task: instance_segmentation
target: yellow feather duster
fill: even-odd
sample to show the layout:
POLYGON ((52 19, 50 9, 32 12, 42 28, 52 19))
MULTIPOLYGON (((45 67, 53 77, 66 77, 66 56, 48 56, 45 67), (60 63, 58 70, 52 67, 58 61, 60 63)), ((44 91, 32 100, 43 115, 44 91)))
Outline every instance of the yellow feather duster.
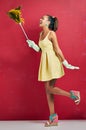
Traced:
POLYGON ((17 23, 18 23, 22 30, 27 40, 29 39, 22 25, 23 22, 24 24, 24 20, 21 15, 21 7, 20 6, 14 9, 9 10, 7 14, 8 14, 8 16, 12 19, 17 23))
POLYGON ((13 19, 16 23, 24 23, 24 19, 21 17, 21 7, 20 6, 14 9, 9 10, 8 13, 9 17, 13 19))

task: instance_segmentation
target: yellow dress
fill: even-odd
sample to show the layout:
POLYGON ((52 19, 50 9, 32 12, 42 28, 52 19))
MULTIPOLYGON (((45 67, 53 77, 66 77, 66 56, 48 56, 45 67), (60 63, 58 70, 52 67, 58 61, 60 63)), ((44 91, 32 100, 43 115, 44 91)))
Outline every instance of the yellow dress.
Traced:
POLYGON ((48 39, 49 33, 51 32, 49 32, 46 37, 42 40, 39 41, 39 47, 40 47, 42 51, 40 63, 38 75, 38 81, 48 81, 50 80, 59 78, 63 76, 64 74, 64 70, 61 62, 58 57, 57 57, 53 48, 52 42, 48 39))

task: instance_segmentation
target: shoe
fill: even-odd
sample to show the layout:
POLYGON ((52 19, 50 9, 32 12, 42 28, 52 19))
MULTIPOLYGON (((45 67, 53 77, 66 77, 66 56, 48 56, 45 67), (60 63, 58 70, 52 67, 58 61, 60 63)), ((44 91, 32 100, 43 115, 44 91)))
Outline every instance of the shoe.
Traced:
POLYGON ((72 90, 70 92, 71 95, 71 99, 73 99, 77 106, 80 102, 80 91, 76 91, 72 90))
POLYGON ((58 125, 58 115, 57 114, 53 114, 49 116, 49 121, 48 121, 45 123, 45 127, 56 126, 58 125))

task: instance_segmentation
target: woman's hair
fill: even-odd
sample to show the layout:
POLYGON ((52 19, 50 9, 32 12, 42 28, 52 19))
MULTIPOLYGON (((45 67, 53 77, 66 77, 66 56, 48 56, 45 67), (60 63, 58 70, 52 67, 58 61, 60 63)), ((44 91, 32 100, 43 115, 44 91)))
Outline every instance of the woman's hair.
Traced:
POLYGON ((57 18, 50 15, 47 15, 48 17, 49 22, 50 20, 49 29, 55 31, 58 29, 58 19, 57 18))

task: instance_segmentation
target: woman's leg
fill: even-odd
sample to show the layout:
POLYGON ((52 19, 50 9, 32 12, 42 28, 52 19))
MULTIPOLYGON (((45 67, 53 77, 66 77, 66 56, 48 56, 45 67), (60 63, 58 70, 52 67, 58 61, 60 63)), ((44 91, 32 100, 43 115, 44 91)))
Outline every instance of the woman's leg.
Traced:
POLYGON ((54 106, 54 94, 52 93, 48 93, 47 88, 48 86, 52 88, 53 88, 54 84, 55 86, 55 81, 57 80, 50 80, 52 81, 47 81, 45 84, 46 92, 47 100, 49 108, 50 114, 51 115, 55 113, 54 106))
POLYGON ((48 103, 50 114, 49 119, 50 120, 45 123, 45 127, 52 126, 57 126, 58 124, 58 116, 55 112, 54 105, 54 94, 50 93, 48 93, 47 88, 48 86, 52 88, 53 88, 53 87, 55 84, 56 79, 50 81, 48 81, 45 83, 46 93, 48 103))
POLYGON ((51 94, 55 94, 69 97, 69 98, 73 99, 77 106, 80 102, 80 92, 79 91, 75 91, 73 90, 69 92, 66 91, 57 87, 54 87, 52 83, 54 80, 49 81, 45 82, 46 92, 47 93, 51 94))
POLYGON ((55 81, 53 80, 49 81, 48 81, 45 83, 46 93, 51 94, 56 94, 65 96, 70 97, 71 97, 71 96, 70 92, 68 92, 64 90, 57 87, 54 87, 52 83, 53 82, 55 81))

